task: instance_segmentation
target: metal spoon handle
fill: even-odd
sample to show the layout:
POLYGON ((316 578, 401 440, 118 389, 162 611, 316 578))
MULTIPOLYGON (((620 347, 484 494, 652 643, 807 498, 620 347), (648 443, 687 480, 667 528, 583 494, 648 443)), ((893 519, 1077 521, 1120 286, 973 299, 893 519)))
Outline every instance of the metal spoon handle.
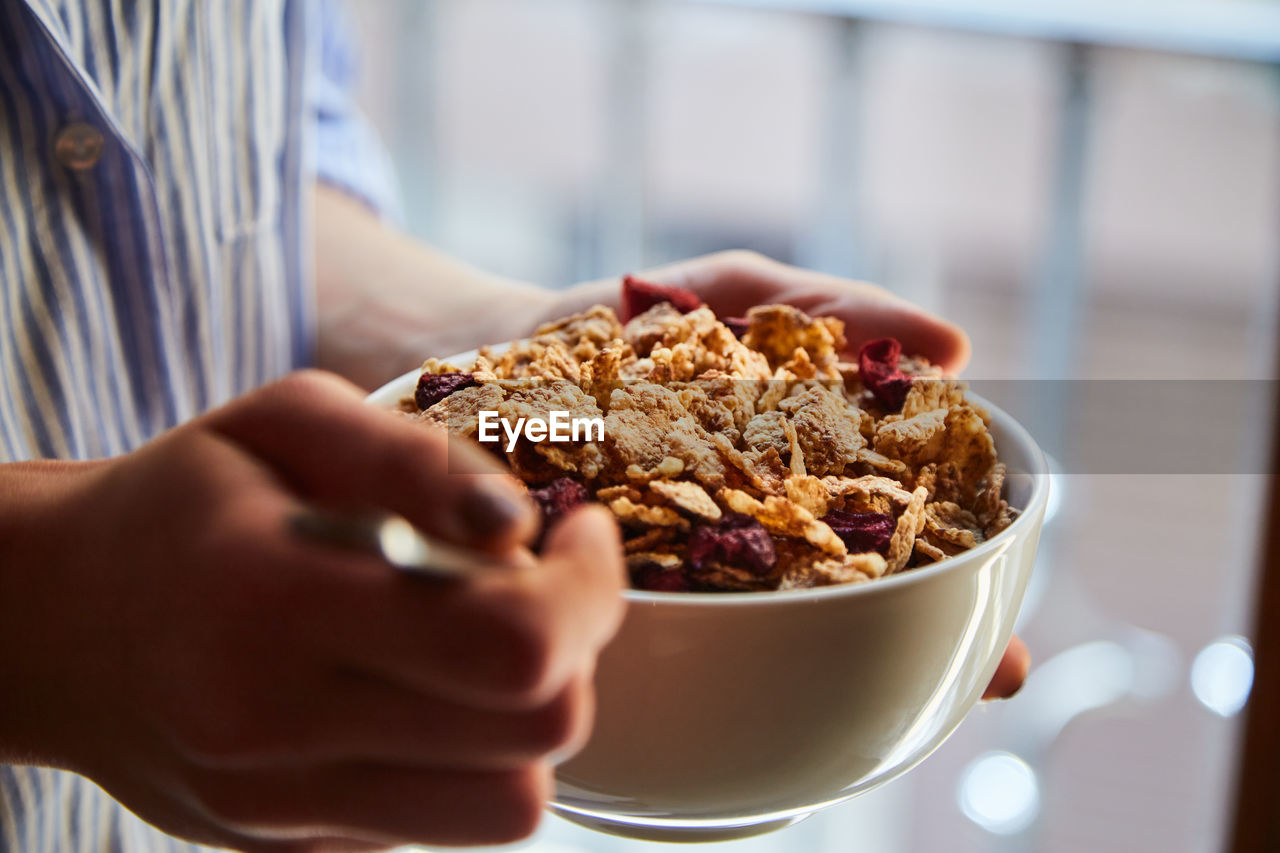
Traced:
POLYGON ((494 564, 477 554, 429 537, 401 516, 387 513, 359 516, 345 515, 315 507, 308 507, 289 516, 289 528, 294 535, 311 542, 379 557, 392 566, 404 572, 442 578, 466 578, 494 570, 494 564))

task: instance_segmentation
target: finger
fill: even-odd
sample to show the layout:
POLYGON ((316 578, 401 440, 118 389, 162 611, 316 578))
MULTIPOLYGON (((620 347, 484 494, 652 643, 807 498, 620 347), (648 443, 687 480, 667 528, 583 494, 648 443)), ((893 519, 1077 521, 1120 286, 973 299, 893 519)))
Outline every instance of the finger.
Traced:
POLYGON ((1010 698, 1020 690, 1027 677, 1031 660, 1029 650, 1020 638, 1014 635, 1005 651, 995 673, 982 698, 985 700, 1010 698))
POLYGON ((788 280, 795 275, 805 275, 805 271, 780 264, 750 252, 731 251, 670 264, 640 273, 641 278, 656 283, 694 290, 719 317, 742 316, 753 306, 777 302, 789 302, 785 290, 794 290, 795 280, 788 280))
MULTIPOLYGON (((617 626, 623 606, 621 548, 612 516, 600 506, 572 513, 548 534, 546 559, 539 561, 523 548, 495 564, 495 570, 464 582, 439 582, 394 571, 378 558, 297 540, 288 533, 286 520, 296 508, 295 499, 267 488, 247 490, 211 517, 197 547, 236 574, 236 583, 191 590, 216 612, 275 613, 273 631, 229 636, 219 642, 272 662, 282 656, 332 672, 336 667, 380 677, 423 694, 462 705, 507 710, 538 708, 552 699, 591 659, 617 626), (266 649, 252 645, 262 638, 285 637, 289 641, 266 649)), ((284 734, 257 721, 223 713, 227 720, 208 749, 210 762, 256 756, 284 734), (245 731, 259 733, 244 744, 245 731)), ((264 677, 283 677, 263 668, 264 677)))
MULTIPOLYGON (((350 853, 389 849, 385 841, 372 838, 301 831, 292 833, 287 837, 265 837, 235 830, 218 820, 212 820, 206 810, 187 799, 176 806, 171 800, 172 791, 158 797, 153 791, 132 791, 129 799, 130 809, 141 818, 168 835, 208 847, 252 853, 350 853)), ((110 793, 119 797, 120 792, 114 789, 110 793)))
POLYGON ((265 839, 239 833, 214 830, 192 839, 204 845, 214 845, 219 848, 249 853, 369 853, 390 849, 391 845, 383 841, 332 835, 307 835, 286 839, 265 839))
POLYGON ((322 836, 282 842, 255 843, 250 847, 245 848, 245 853, 372 853, 372 851, 385 851, 390 849, 386 843, 380 842, 330 836, 322 836))
POLYGON ((566 604, 568 616, 578 612, 590 613, 595 617, 579 622, 583 629, 581 641, 588 648, 597 649, 611 638, 620 624, 626 606, 620 592, 627 584, 620 530, 613 514, 600 504, 583 506, 566 517, 550 531, 543 545, 543 560, 565 586, 558 588, 549 586, 548 591, 566 604))
POLYGON ((294 770, 269 774, 253 773, 206 774, 195 787, 195 798, 210 821, 265 845, 273 840, 288 849, 309 849, 298 836, 319 836, 387 846, 413 843, 451 845, 504 844, 529 836, 536 828, 551 790, 551 770, 545 763, 512 771, 478 772, 427 770, 381 765, 334 765, 321 769, 294 770))
POLYGON ((643 273, 644 279, 693 289, 721 317, 740 316, 756 305, 782 301, 815 316, 835 316, 844 321, 852 353, 865 342, 880 337, 897 337, 906 353, 919 355, 955 374, 969 361, 970 342, 961 328, 875 285, 788 266, 750 252, 727 252, 708 257, 679 263, 643 273))
POLYGON ((366 405, 358 389, 335 376, 311 371, 295 374, 207 416, 207 425, 264 461, 301 494, 313 500, 356 509, 382 508, 401 514, 424 530, 460 544, 500 553, 532 539, 538 524, 535 509, 513 478, 496 461, 464 440, 450 440, 443 430, 425 428, 401 416, 366 405))
POLYGON ((376 762, 435 769, 480 770, 517 769, 539 761, 560 762, 581 748, 589 734, 595 706, 591 672, 585 671, 571 678, 569 684, 543 706, 523 711, 498 711, 474 708, 412 691, 379 679, 348 672, 331 672, 307 688, 313 698, 302 715, 293 703, 259 708, 255 747, 200 760, 202 765, 220 769, 247 769, 255 767, 295 767, 346 762, 376 762))
POLYGON ((829 314, 843 319, 850 353, 856 353, 866 341, 886 337, 897 338, 906 354, 921 356, 952 374, 959 373, 970 359, 971 347, 967 334, 956 325, 931 314, 908 302, 886 293, 868 293, 859 287, 830 299, 819 297, 816 303, 805 309, 817 315, 829 314))
POLYGON ((269 840, 236 833, 222 833, 221 840, 199 839, 205 844, 215 843, 220 847, 247 853, 370 853, 387 850, 391 847, 384 841, 329 835, 307 835, 281 840, 269 840))
POLYGON ((464 583, 438 584, 388 573, 341 573, 322 590, 300 590, 296 608, 307 615, 310 636, 330 656, 354 670, 381 677, 423 693, 467 705, 506 710, 533 708, 546 703, 586 666, 619 625, 625 604, 620 593, 624 580, 619 533, 609 511, 593 505, 572 513, 549 533, 541 561, 522 551, 523 559, 513 559, 505 571, 483 574, 464 583))

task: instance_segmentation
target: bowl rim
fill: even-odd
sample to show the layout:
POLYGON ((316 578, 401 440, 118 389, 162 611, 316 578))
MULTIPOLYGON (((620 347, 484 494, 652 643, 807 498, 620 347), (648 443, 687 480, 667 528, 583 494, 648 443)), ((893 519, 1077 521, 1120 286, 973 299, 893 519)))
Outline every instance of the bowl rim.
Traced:
MULTIPOLYGON (((1019 508, 1019 517, 1007 528, 992 538, 960 554, 945 558, 935 563, 866 582, 789 590, 704 592, 700 591, 666 592, 624 588, 621 594, 626 601, 637 604, 712 607, 768 606, 779 603, 798 603, 851 596, 866 596, 919 584, 997 551, 1002 551, 1017 537, 1035 525, 1047 501, 1050 484, 1050 470, 1044 453, 1024 426, 1006 412, 972 391, 965 394, 984 407, 1003 433, 1023 448, 1031 463, 1030 470, 1018 474, 1032 478, 1032 490, 1025 507, 1019 508)), ((366 397, 366 402, 376 405, 392 406, 413 388, 422 369, 416 368, 389 381, 366 397)), ((440 359, 451 364, 473 362, 479 350, 473 350, 440 359)), ((497 354, 509 347, 510 343, 489 347, 497 354)))

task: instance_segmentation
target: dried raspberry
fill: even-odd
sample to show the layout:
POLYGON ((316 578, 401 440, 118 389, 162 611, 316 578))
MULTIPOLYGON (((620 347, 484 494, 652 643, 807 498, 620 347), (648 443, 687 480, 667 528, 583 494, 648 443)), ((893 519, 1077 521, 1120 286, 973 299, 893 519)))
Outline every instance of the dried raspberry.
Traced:
POLYGON ((552 526, 573 509, 589 500, 589 493, 583 485, 568 477, 561 477, 543 488, 530 490, 529 495, 540 507, 542 514, 542 531, 544 535, 552 526))
POLYGON ((653 591, 676 592, 688 591, 691 587, 689 581, 680 568, 665 569, 655 563, 648 563, 632 572, 632 586, 637 589, 653 591))
POLYGON ((884 338, 867 342, 861 349, 859 355, 859 367, 862 383, 889 411, 896 412, 901 409, 911 385, 911 377, 901 372, 898 368, 901 351, 901 344, 895 338, 884 338))
POLYGON ((744 317, 731 317, 720 320, 737 338, 741 339, 746 333, 749 327, 749 321, 744 317))
POLYGON ((454 373, 432 374, 424 373, 420 378, 415 393, 415 402, 419 410, 425 410, 438 403, 454 393, 465 388, 479 385, 471 373, 455 372, 454 373))
POLYGON ((682 313, 687 313, 698 308, 703 304, 699 297, 691 291, 683 288, 652 283, 628 275, 622 281, 622 321, 626 322, 662 302, 668 302, 682 313))
POLYGON ((758 575, 764 575, 776 565, 777 557, 773 540, 765 528, 757 521, 749 516, 738 514, 727 514, 718 524, 699 526, 694 529, 689 540, 689 561, 695 568, 701 569, 711 562, 747 569, 758 575))
POLYGON ((890 515, 871 512, 852 512, 840 510, 833 510, 821 518, 843 540, 851 553, 874 551, 886 554, 896 525, 894 518, 890 515))

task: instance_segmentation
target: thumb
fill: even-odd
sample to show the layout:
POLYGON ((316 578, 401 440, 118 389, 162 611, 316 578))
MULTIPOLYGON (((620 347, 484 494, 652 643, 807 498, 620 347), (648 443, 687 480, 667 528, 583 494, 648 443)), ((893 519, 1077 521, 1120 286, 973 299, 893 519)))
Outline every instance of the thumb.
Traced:
POLYGON ((592 598, 591 635, 587 638, 594 648, 601 646, 611 638, 620 624, 625 608, 625 601, 619 593, 627 584, 620 530, 612 513, 602 505, 592 504, 578 508, 555 525, 549 532, 542 550, 542 559, 564 566, 567 575, 579 593, 585 593, 592 598))

